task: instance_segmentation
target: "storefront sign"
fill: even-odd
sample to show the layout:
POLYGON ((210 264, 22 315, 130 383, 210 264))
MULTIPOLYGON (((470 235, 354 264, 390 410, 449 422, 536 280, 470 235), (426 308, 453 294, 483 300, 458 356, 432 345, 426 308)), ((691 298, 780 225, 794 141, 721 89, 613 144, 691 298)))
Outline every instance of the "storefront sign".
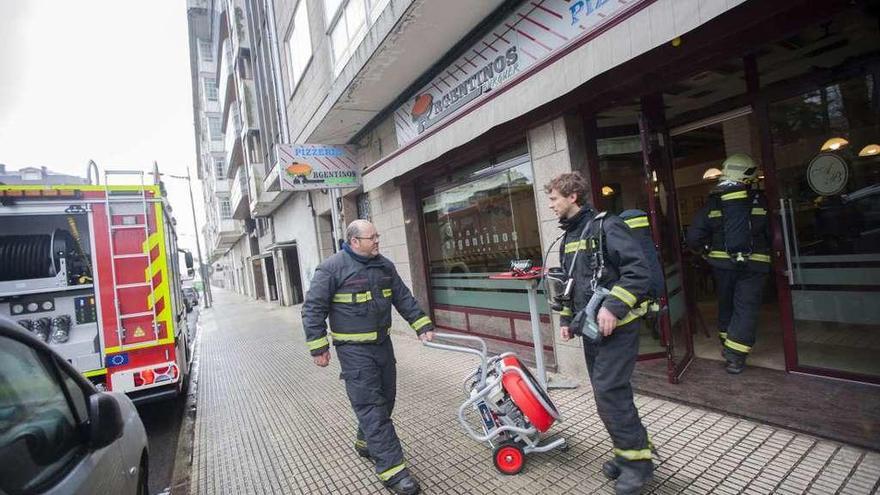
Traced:
POLYGON ((506 83, 517 74, 574 41, 594 31, 618 15, 640 3, 636 1, 625 2, 618 0, 539 0, 525 3, 503 21, 418 92, 416 96, 397 109, 394 115, 398 144, 402 146, 415 139, 433 126, 461 110, 467 104, 478 100, 494 89, 506 83))
POLYGON ((807 177, 810 188, 817 194, 821 196, 833 196, 843 191, 846 185, 848 178, 848 168, 845 160, 841 157, 833 153, 821 153, 812 159, 807 169, 807 177))
POLYGON ((279 173, 281 190, 292 191, 318 189, 345 188, 358 187, 360 183, 360 176, 361 168, 355 160, 353 151, 349 146, 335 145, 307 144, 285 145, 276 145, 277 166, 279 173))

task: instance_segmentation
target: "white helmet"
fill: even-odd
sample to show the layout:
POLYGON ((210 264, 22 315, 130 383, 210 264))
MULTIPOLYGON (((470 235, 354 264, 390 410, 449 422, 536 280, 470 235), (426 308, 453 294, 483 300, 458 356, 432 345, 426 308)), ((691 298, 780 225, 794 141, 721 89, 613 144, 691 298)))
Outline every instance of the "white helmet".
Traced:
POLYGON ((722 179, 738 182, 749 182, 754 180, 757 176, 758 169, 752 158, 748 154, 742 153, 734 153, 725 160, 722 165, 722 179))

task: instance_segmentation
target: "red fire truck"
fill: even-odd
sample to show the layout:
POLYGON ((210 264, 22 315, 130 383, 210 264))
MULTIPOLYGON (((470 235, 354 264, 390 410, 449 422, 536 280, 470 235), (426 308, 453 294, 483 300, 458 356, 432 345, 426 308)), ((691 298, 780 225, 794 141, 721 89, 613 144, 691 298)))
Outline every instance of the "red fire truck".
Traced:
MULTIPOLYGON (((126 392, 137 403, 178 396, 183 390, 191 363, 186 310, 182 294, 178 251, 174 222, 160 182, 147 185, 143 171, 106 171, 103 185, 0 185, 0 314, 6 315, 48 343, 100 389, 126 392), (108 177, 119 183, 121 176, 140 177, 129 185, 107 185, 108 177)), ((185 253, 187 269, 192 267, 192 257, 185 253)))

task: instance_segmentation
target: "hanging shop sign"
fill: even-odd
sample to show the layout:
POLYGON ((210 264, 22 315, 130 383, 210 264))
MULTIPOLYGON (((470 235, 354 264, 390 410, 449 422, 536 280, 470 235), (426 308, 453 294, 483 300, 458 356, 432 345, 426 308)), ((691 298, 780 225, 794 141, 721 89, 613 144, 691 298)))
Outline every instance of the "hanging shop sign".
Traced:
POLYGON ((432 127, 453 115, 472 102, 479 100, 494 89, 507 83, 517 74, 575 41, 595 31, 626 11, 636 7, 642 1, 600 0, 539 0, 524 3, 420 90, 414 96, 395 111, 394 117, 398 144, 404 146, 432 127))
POLYGON ((319 189, 348 188, 358 187, 360 183, 361 168, 356 161, 353 150, 350 146, 338 145, 306 144, 277 144, 276 149, 277 161, 275 165, 279 173, 281 190, 292 191, 319 189))

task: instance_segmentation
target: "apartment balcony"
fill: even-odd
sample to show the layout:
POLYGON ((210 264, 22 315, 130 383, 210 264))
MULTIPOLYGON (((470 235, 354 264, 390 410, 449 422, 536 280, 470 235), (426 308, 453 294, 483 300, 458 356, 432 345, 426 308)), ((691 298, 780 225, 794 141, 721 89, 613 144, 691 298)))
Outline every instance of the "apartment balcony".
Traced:
POLYGON ((235 99, 234 72, 234 63, 235 61, 232 50, 230 40, 226 39, 222 45, 222 50, 221 61, 217 77, 221 111, 225 114, 228 110, 230 105, 235 99))
POLYGON ((241 135, 241 121, 237 107, 234 107, 230 113, 229 118, 226 123, 225 134, 225 147, 227 170, 226 176, 230 177, 234 175, 236 170, 243 163, 243 155, 241 135))
POLYGON ((240 237, 245 234, 241 221, 230 218, 225 219, 219 219, 218 224, 218 230, 215 237, 213 238, 214 244, 213 248, 218 249, 227 250, 237 242, 240 237))
POLYGON ((209 140, 209 144, 207 148, 214 153, 224 153, 224 144, 223 140, 209 140))
POLYGON ((251 166, 252 173, 250 187, 250 213, 252 217, 269 216, 276 209, 290 196, 291 192, 267 191, 263 189, 265 176, 265 168, 263 163, 252 163, 251 166))
POLYGON ((259 130, 259 118, 257 113, 257 109, 255 87, 254 79, 239 79, 238 86, 238 93, 240 101, 238 102, 240 115, 242 119, 242 133, 246 134, 252 131, 259 130))
POLYGON ((267 171, 265 178, 263 180, 263 192, 280 192, 280 179, 278 167, 273 164, 267 171))
POLYGON ((245 167, 239 167, 236 172, 231 184, 230 199, 232 211, 232 218, 241 220, 249 218, 249 194, 245 167))
POLYGON ((214 178, 213 185, 212 189, 213 195, 221 194, 222 195, 229 194, 231 190, 229 180, 225 178, 214 178))
POLYGON ((242 50, 250 50, 250 42, 247 29, 247 20, 245 17, 245 12, 243 2, 233 0, 229 0, 227 5, 229 25, 229 34, 232 41, 233 50, 236 55, 242 50))

